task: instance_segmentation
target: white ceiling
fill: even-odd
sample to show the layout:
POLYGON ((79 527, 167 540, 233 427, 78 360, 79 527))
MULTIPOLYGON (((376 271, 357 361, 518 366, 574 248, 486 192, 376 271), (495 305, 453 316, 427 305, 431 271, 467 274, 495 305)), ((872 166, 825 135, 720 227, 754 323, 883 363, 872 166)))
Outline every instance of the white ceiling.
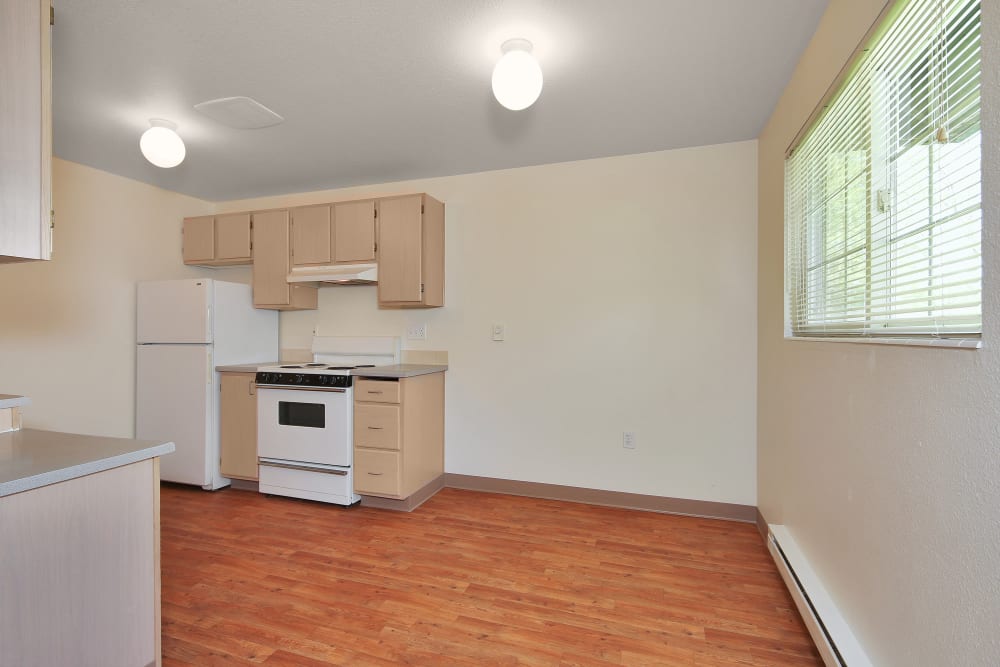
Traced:
POLYGON ((57 156, 211 201, 436 176, 751 139, 758 136, 829 0, 53 0, 57 12, 54 33, 54 149, 57 156), (511 113, 492 98, 490 76, 503 41, 514 36, 532 40, 546 80, 539 102, 525 111, 511 113), (250 96, 285 117, 285 123, 255 131, 224 127, 192 109, 195 103, 227 96, 250 96), (146 163, 137 148, 150 117, 175 121, 189 151, 181 166, 165 171, 146 163))

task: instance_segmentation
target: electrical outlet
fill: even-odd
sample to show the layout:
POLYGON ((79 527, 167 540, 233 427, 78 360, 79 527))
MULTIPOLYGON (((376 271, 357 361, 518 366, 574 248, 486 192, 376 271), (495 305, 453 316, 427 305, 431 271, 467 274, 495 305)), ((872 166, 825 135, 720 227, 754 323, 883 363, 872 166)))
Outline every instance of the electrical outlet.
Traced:
POLYGON ((426 340, 427 336, 427 329, 426 324, 420 324, 418 325, 412 325, 407 327, 407 339, 412 340, 426 340))
POLYGON ((630 449, 636 449, 636 436, 635 432, 625 431, 623 434, 623 448, 630 449))
POLYGON ((501 324, 494 324, 492 327, 492 341, 504 341, 505 333, 505 325, 501 324))

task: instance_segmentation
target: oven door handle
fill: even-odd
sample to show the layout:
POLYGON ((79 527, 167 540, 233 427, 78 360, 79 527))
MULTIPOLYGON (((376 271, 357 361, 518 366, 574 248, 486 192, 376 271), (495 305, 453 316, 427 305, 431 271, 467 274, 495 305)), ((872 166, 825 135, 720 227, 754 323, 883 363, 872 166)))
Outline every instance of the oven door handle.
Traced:
POLYGON ((315 472, 340 476, 347 476, 348 472, 344 470, 339 470, 315 467, 306 465, 299 465, 287 463, 281 463, 259 459, 259 465, 264 466, 311 472, 315 472))
POLYGON ((307 391, 314 391, 340 393, 346 393, 346 389, 342 388, 324 387, 289 385, 256 384, 257 389, 272 389, 291 390, 298 391, 302 390, 307 391))

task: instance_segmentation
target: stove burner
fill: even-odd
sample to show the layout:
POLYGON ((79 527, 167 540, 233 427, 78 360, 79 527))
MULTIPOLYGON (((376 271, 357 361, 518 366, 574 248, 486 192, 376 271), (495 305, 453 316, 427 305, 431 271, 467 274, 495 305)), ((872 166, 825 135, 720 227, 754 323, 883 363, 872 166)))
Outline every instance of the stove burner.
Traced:
POLYGON ((325 363, 321 363, 313 362, 314 363, 309 363, 305 364, 305 367, 322 367, 327 365, 325 363))
POLYGON ((329 370, 350 370, 360 368, 374 367, 374 364, 365 364, 363 365, 341 366, 327 366, 326 369, 329 370))
POLYGON ((281 365, 280 368, 291 368, 289 369, 303 368, 303 366, 301 365, 281 365))

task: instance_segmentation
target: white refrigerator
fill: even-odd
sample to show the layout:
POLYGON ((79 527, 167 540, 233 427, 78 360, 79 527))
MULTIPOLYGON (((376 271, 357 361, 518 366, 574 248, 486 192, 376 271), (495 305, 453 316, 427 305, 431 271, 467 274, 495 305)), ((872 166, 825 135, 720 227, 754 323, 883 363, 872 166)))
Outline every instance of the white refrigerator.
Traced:
POLYGON ((206 279, 139 282, 137 286, 136 432, 138 439, 154 439, 174 442, 176 451, 161 458, 160 475, 163 480, 201 486, 207 490, 218 489, 231 483, 220 474, 219 423, 219 375, 214 369, 219 365, 275 361, 278 357, 278 312, 254 309, 250 285, 206 279))

